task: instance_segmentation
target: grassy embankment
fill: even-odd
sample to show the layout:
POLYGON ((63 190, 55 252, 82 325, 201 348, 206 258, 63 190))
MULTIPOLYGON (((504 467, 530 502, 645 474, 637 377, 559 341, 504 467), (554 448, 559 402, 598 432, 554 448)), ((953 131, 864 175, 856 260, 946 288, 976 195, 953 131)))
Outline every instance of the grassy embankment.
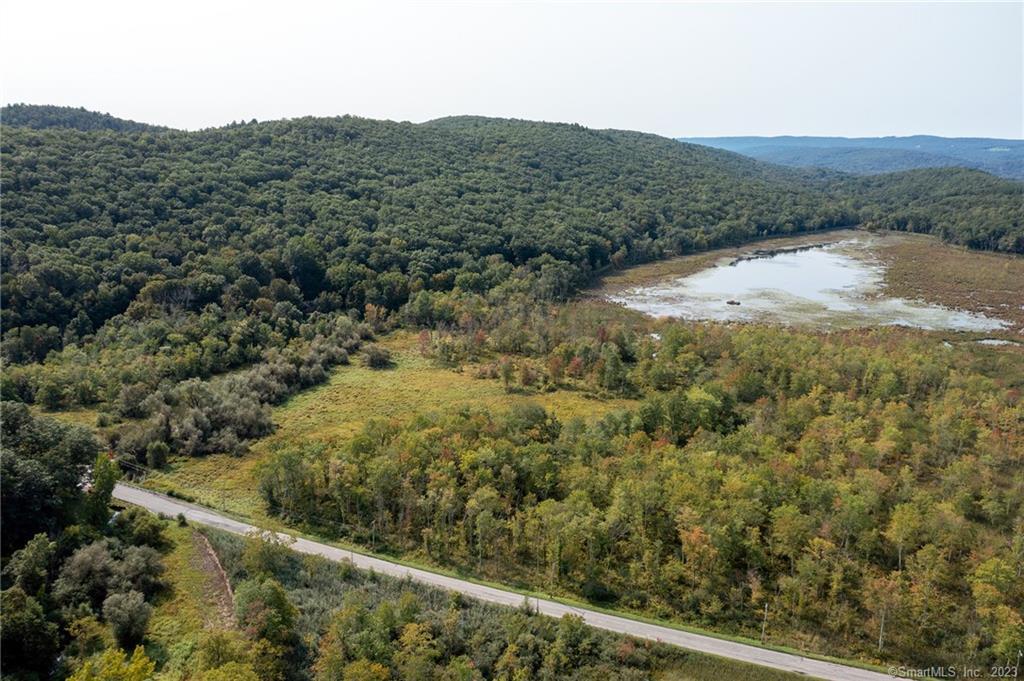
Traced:
POLYGON ((168 522, 163 530, 169 546, 163 557, 167 587, 156 599, 145 642, 146 653, 158 664, 157 681, 176 681, 195 678, 197 647, 202 631, 233 628, 232 604, 221 575, 216 567, 211 548, 206 539, 198 530, 168 522))

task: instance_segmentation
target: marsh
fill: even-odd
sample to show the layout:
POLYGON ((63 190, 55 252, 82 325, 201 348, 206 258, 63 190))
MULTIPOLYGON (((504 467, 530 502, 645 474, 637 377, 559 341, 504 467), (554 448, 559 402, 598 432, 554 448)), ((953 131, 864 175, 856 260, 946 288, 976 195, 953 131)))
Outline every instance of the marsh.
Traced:
POLYGON ((929 330, 992 331, 1007 327, 1006 321, 981 314, 883 294, 885 266, 876 255, 887 237, 864 232, 854 232, 836 241, 770 250, 748 250, 737 255, 719 258, 706 268, 683 276, 673 276, 612 293, 608 299, 652 316, 719 321, 761 322, 829 328, 851 328, 871 326, 899 325, 929 330))

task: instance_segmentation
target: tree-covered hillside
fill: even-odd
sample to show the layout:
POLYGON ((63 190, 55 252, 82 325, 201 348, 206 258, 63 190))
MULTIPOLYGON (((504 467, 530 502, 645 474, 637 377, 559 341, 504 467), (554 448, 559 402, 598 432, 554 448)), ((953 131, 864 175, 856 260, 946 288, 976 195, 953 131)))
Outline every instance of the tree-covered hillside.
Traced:
POLYGON ((38 129, 51 128, 71 128, 84 131, 97 130, 108 130, 120 132, 159 131, 167 128, 115 117, 107 113, 92 112, 80 107, 66 107, 47 105, 14 104, 5 106, 0 109, 0 121, 5 125, 38 129))
POLYGON ((853 196, 853 203, 865 227, 933 234, 946 241, 977 249, 1024 253, 1024 183, 1003 180, 981 171, 962 168, 936 168, 861 177, 845 176, 832 187, 838 196, 853 196))
MULTIPOLYGON (((192 465, 208 464, 243 471, 218 490, 222 500, 246 490, 281 521, 482 576, 801 647, 876 661, 929 664, 1008 661, 1024 642, 1022 602, 1021 374, 1016 345, 999 350, 896 331, 822 334, 644 320, 603 302, 563 301, 608 268, 774 235, 852 225, 928 232, 971 247, 1024 252, 1023 184, 964 169, 935 169, 868 177, 774 167, 728 152, 633 132, 592 130, 573 125, 462 117, 416 125, 344 117, 243 124, 196 132, 2 126, 2 209, 2 459, 4 652, 43 676, 57 657, 73 668, 89 656, 73 639, 146 613, 151 590, 125 587, 134 528, 111 523, 102 491, 114 483, 116 467, 182 473, 185 494, 217 477, 192 465), (236 460, 276 427, 272 408, 354 359, 371 375, 401 374, 404 357, 388 348, 399 328, 419 331, 418 361, 454 369, 514 393, 629 406, 561 417, 537 407, 461 411, 444 398, 390 420, 373 421, 339 439, 295 438, 236 460), (102 440, 38 417, 37 410, 72 409, 97 428, 102 440), (7 645, 47 621, 46 635, 35 649, 7 645), (108 575, 85 595, 80 586, 96 564, 108 575), (9 628, 6 611, 22 613, 23 629, 9 628), (78 487, 93 461, 93 487, 78 487)), ((510 647, 485 633, 449 638, 435 660, 494 660, 510 647)), ((334 673, 371 658, 338 645, 332 633, 306 661, 334 673)), ((403 668, 404 637, 393 627, 377 639, 382 675, 403 668)), ((559 633, 539 627, 535 661, 507 669, 565 668, 542 651, 559 651, 559 633)), ((283 590, 239 583, 242 621, 283 590)), ((359 400, 396 403, 399 391, 366 376, 359 400)), ((274 662, 284 640, 246 639, 274 662)), ((418 622, 439 637, 447 622, 431 615, 418 622)), ((359 612, 359 636, 378 626, 359 612)), ((259 679, 283 679, 271 665, 259 679)), ((144 622, 120 642, 139 640, 144 622)))
POLYGON ((240 125, 198 132, 124 133, 98 130, 4 128, 2 189, 4 193, 3 325, 7 334, 42 325, 64 331, 71 322, 95 329, 136 302, 177 300, 188 310, 219 303, 232 285, 264 287, 276 280, 297 286, 305 305, 323 310, 362 309, 368 303, 396 310, 415 290, 485 289, 525 276, 543 297, 569 294, 602 268, 775 234, 855 224, 863 214, 885 225, 888 211, 917 195, 915 228, 941 222, 944 237, 982 247, 1021 251, 1020 184, 942 174, 956 185, 958 200, 932 215, 935 177, 906 175, 876 185, 841 181, 825 192, 822 178, 759 164, 728 153, 633 132, 590 130, 579 126, 477 118, 453 118, 417 125, 344 117, 240 125))
POLYGON ((9 333, 40 324, 65 329, 72 320, 95 329, 136 302, 177 303, 195 311, 210 303, 227 304, 223 297, 233 285, 257 289, 276 281, 298 287, 302 304, 324 310, 363 309, 367 302, 395 310, 416 290, 483 289, 529 275, 542 296, 565 296, 602 268, 771 234, 854 224, 856 214, 796 181, 796 173, 777 171, 732 155, 639 133, 588 130, 577 126, 462 118, 421 125, 341 118, 307 119, 231 127, 199 132, 129 133, 3 129, 4 244, 4 328, 9 333))

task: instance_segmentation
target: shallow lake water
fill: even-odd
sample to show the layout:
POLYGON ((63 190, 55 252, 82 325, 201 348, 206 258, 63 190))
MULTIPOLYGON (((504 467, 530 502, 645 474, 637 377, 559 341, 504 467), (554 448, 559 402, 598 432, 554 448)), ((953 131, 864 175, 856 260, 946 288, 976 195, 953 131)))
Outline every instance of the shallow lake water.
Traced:
POLYGON ((871 254, 872 247, 877 246, 878 237, 865 234, 825 245, 772 253, 763 253, 720 260, 715 265, 697 273, 623 291, 610 296, 611 300, 653 316, 669 316, 700 320, 766 322, 834 328, 899 325, 935 330, 988 331, 1008 326, 1004 321, 965 311, 882 295, 884 268, 871 254))

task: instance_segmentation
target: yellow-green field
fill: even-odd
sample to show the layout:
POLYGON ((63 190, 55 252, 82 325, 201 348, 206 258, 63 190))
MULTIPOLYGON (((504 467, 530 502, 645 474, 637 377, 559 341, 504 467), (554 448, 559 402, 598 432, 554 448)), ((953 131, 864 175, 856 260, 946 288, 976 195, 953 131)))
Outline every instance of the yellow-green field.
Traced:
POLYGON ((97 409, 90 409, 86 408, 51 411, 44 410, 40 405, 36 404, 31 407, 33 413, 37 416, 46 416, 68 424, 78 425, 92 429, 96 429, 97 418, 101 412, 97 409))
POLYGON ((254 444, 250 453, 242 457, 218 455, 197 459, 173 459, 167 470, 150 477, 146 484, 152 488, 186 495, 200 503, 268 522, 258 495, 255 471, 257 464, 277 447, 316 442, 339 446, 359 431, 367 421, 376 418, 406 420, 418 414, 472 407, 504 411, 519 402, 533 402, 551 411, 560 419, 597 417, 614 410, 635 406, 635 401, 624 399, 605 399, 579 391, 564 389, 548 392, 506 392, 499 380, 475 378, 472 365, 459 370, 440 367, 419 354, 417 336, 407 332, 396 332, 380 342, 391 351, 395 366, 386 370, 373 370, 357 364, 336 368, 327 383, 299 394, 273 411, 276 433, 254 444))
POLYGON ((170 547, 163 560, 168 588, 157 597, 146 637, 146 653, 158 663, 158 679, 172 681, 189 678, 193 666, 192 659, 201 634, 204 630, 225 628, 233 625, 230 616, 230 602, 203 537, 194 529, 167 523, 164 532, 170 547))

